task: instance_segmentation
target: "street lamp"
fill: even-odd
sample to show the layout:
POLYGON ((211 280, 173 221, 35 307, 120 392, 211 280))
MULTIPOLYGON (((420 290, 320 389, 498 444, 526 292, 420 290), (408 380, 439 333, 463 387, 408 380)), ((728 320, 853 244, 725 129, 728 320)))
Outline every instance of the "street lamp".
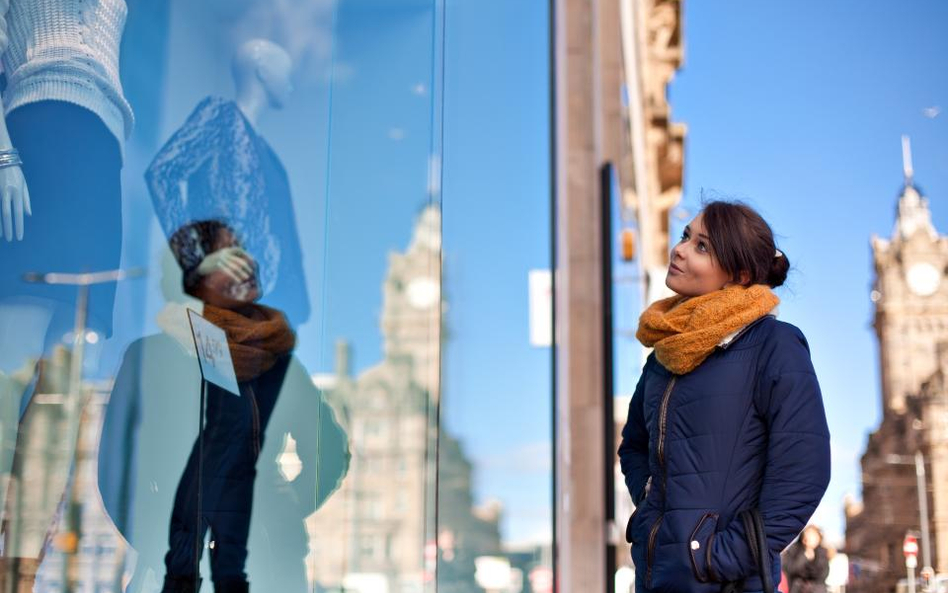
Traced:
POLYGON ((924 567, 922 573, 934 574, 931 563, 931 556, 928 515, 926 475, 923 453, 917 450, 914 456, 894 454, 889 454, 885 456, 886 463, 904 465, 915 465, 919 506, 921 528, 923 561, 924 567))

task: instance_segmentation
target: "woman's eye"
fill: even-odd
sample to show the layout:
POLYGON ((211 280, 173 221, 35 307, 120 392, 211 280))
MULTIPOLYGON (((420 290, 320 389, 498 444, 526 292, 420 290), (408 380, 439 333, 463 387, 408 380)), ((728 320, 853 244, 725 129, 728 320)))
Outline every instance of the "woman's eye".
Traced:
POLYGON ((699 250, 703 251, 707 251, 707 247, 705 243, 703 242, 699 242, 698 246, 699 250))
POLYGON ((686 241, 688 237, 687 232, 682 232, 681 236, 680 241, 686 241))

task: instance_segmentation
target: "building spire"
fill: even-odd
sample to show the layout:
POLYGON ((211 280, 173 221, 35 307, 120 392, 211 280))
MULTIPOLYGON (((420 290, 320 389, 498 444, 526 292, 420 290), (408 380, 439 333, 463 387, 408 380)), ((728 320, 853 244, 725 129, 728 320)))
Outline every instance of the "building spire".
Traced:
POLYGON ((907 239, 917 231, 924 231, 932 240, 937 239, 938 235, 932 223, 927 201, 914 185, 913 178, 914 174, 912 162, 910 141, 908 135, 902 135, 902 150, 903 172, 905 179, 904 185, 897 206, 897 213, 895 227, 892 235, 900 235, 902 239, 907 239))
POLYGON ((905 179, 905 185, 910 187, 913 183, 913 170, 910 139, 907 135, 901 135, 902 147, 902 151, 903 171, 905 179))

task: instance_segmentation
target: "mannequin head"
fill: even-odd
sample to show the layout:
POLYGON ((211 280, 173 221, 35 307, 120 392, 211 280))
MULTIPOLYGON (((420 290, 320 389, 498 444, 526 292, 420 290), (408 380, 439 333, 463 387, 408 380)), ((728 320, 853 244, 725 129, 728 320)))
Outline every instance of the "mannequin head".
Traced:
POLYGON ((263 107, 282 109, 292 91, 291 77, 292 71, 292 62, 288 53, 280 46, 270 41, 262 39, 252 39, 240 45, 235 53, 232 65, 233 76, 237 94, 237 102, 252 122, 263 107))

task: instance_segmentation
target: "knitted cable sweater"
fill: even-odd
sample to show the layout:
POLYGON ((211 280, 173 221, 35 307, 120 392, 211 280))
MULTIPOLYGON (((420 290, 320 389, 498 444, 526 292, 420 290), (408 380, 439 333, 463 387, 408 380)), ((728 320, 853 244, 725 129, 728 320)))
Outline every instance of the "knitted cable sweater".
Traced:
POLYGON ((127 9, 125 0, 0 0, 0 47, 3 69, 7 77, 7 87, 3 95, 5 114, 24 104, 47 100, 66 101, 90 110, 101 119, 122 147, 132 128, 133 118, 131 107, 124 98, 119 77, 119 46, 124 28, 127 9))

